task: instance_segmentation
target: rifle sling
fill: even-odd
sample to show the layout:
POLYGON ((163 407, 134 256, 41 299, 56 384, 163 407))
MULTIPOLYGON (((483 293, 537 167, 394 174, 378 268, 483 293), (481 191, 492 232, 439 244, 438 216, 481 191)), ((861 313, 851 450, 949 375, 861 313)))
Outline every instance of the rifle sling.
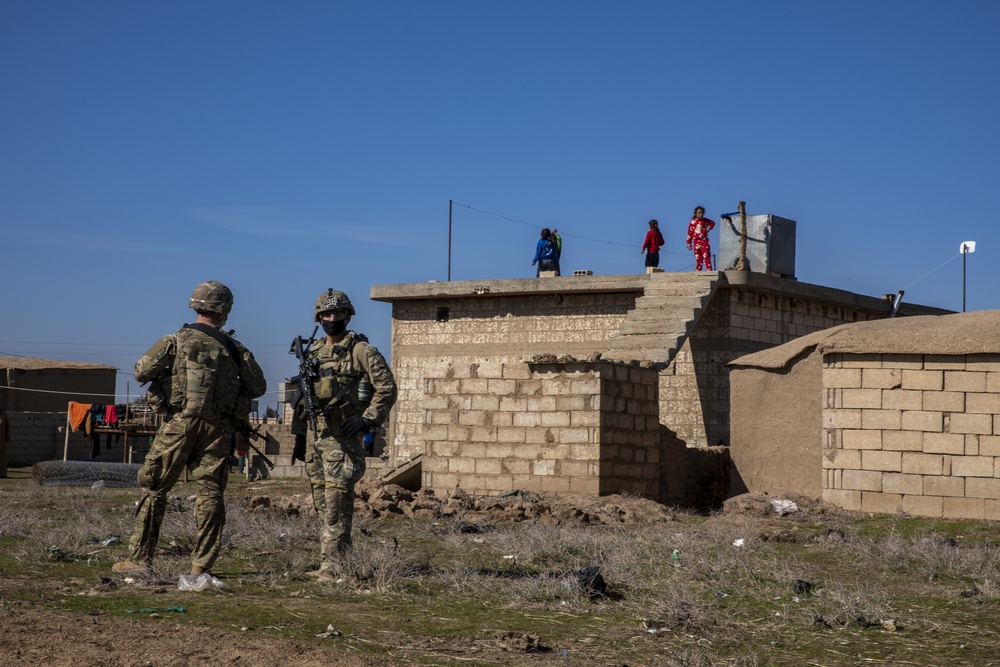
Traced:
POLYGON ((231 338, 223 333, 218 329, 206 324, 197 322, 193 324, 185 324, 183 328, 193 329, 203 333, 211 337, 224 346, 237 365, 240 365, 240 361, 242 356, 238 348, 231 338))

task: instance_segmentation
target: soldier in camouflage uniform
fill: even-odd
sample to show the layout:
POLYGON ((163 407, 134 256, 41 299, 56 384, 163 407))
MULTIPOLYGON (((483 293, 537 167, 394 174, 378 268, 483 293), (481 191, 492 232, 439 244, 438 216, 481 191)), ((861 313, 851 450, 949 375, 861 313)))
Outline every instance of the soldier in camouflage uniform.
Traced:
POLYGON ((225 517, 224 494, 228 479, 231 436, 249 412, 252 400, 266 392, 266 381, 262 371, 249 350, 220 329, 232 308, 233 296, 228 287, 216 281, 209 281, 196 286, 189 304, 198 314, 196 322, 162 338, 136 363, 134 376, 141 383, 151 382, 146 399, 163 420, 137 478, 143 491, 137 506, 135 529, 131 539, 129 559, 115 564, 113 570, 124 573, 144 570, 153 559, 167 502, 167 494, 186 468, 198 486, 195 514, 197 541, 192 554, 192 575, 209 572, 219 554, 225 517))
POLYGON ((317 361, 319 376, 313 380, 313 390, 319 402, 318 434, 312 434, 300 405, 294 412, 292 431, 296 436, 296 456, 304 460, 311 486, 314 506, 321 520, 321 562, 319 570, 309 573, 321 580, 336 579, 338 555, 350 549, 355 496, 355 483, 363 476, 365 469, 364 435, 385 422, 396 399, 397 389, 393 375, 383 355, 362 335, 346 329, 355 310, 346 294, 330 289, 321 294, 315 303, 314 320, 322 326, 326 336, 321 342, 310 347, 309 356, 317 361))

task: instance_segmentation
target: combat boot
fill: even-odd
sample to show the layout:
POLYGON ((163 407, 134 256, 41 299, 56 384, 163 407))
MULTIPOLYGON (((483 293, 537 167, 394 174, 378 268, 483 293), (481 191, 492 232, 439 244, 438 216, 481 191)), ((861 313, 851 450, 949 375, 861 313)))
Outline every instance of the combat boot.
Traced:
POLYGON ((112 565, 112 571, 125 574, 143 574, 149 571, 147 564, 137 563, 127 559, 122 561, 117 562, 112 565))

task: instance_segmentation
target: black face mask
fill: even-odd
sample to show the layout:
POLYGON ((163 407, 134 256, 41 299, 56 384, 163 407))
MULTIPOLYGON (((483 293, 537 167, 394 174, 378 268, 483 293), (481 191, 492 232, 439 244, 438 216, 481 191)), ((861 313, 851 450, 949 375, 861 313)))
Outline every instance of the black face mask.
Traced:
POLYGON ((326 334, 330 336, 337 336, 341 334, 346 330, 347 324, 347 319, 341 320, 322 320, 321 323, 323 329, 326 334))

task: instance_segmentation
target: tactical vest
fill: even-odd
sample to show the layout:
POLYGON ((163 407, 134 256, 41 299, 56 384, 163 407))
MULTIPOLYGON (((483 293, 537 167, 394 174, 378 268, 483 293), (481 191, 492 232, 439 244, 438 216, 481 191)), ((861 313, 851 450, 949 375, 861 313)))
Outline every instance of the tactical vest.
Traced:
POLYGON ((372 386, 359 355, 364 354, 364 346, 359 347, 359 343, 367 343, 367 338, 354 332, 348 332, 347 338, 337 345, 322 344, 311 349, 309 354, 319 361, 318 379, 314 382, 314 389, 322 411, 329 423, 340 423, 345 417, 343 411, 336 406, 343 401, 349 403, 355 414, 362 414, 372 400, 372 386), (332 400, 343 388, 353 384, 350 390, 337 401, 332 400))
POLYGON ((175 334, 176 349, 169 401, 171 412, 178 412, 184 416, 197 417, 209 420, 216 420, 233 415, 241 388, 239 377, 239 360, 232 358, 225 346, 208 336, 191 329, 183 328, 175 334))

